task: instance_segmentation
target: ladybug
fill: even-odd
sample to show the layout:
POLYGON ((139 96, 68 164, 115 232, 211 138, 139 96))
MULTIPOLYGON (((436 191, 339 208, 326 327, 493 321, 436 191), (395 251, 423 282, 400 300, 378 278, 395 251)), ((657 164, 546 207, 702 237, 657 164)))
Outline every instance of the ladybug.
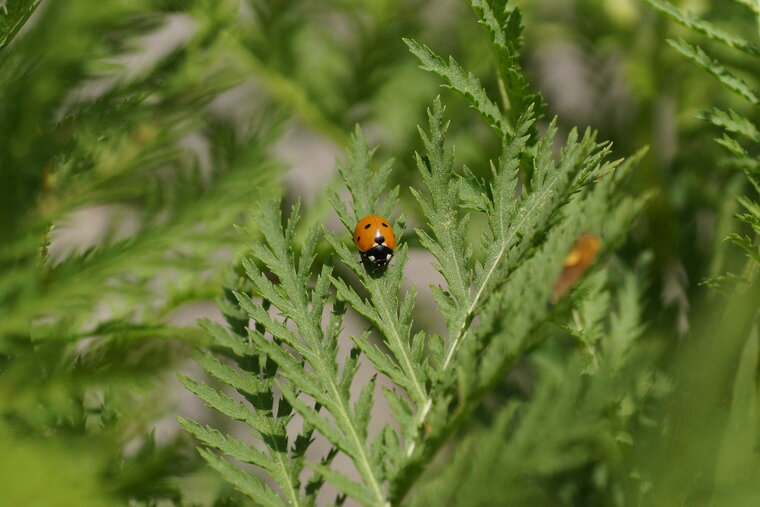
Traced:
POLYGON ((385 219, 376 215, 368 215, 361 219, 358 223, 354 231, 353 238, 354 242, 361 254, 362 259, 377 268, 385 267, 392 257, 396 242, 393 230, 385 219))

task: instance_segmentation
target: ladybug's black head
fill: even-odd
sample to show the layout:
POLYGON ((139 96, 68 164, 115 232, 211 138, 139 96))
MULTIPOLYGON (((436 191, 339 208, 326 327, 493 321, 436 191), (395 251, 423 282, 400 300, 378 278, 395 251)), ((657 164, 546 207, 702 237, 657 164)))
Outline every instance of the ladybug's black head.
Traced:
POLYGON ((365 252, 362 253, 363 260, 376 268, 385 267, 391 259, 394 251, 387 246, 380 244, 386 240, 382 236, 378 236, 374 240, 379 243, 365 252), (378 241, 379 238, 383 241, 378 241))

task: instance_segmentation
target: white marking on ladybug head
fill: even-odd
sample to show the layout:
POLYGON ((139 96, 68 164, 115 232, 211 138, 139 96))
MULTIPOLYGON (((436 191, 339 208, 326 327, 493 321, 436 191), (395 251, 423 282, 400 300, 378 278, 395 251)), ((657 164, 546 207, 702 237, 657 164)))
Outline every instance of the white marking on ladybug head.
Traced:
POLYGON ((391 256, 391 255, 389 252, 386 256, 386 261, 389 260, 390 260, 391 256))
POLYGON ((370 255, 369 257, 368 255, 369 260, 373 262, 375 261, 375 257, 374 255, 370 255))

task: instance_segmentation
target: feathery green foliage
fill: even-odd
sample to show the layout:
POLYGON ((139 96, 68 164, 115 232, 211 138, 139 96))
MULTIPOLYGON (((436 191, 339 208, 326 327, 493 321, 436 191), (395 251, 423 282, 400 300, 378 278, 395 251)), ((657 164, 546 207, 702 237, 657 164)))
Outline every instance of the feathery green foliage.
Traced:
POLYGON ((511 399, 486 424, 477 422, 458 445, 451 462, 442 470, 435 469, 430 475, 443 472, 444 477, 425 483, 415 504, 497 505, 550 505, 560 503, 614 505, 620 501, 626 484, 621 459, 633 442, 628 430, 647 417, 647 403, 667 393, 669 385, 654 372, 642 369, 640 363, 648 358, 634 345, 642 333, 639 285, 633 273, 623 274, 619 291, 612 295, 606 271, 600 271, 589 280, 588 291, 567 331, 583 345, 572 350, 563 350, 559 343, 542 348, 529 359, 536 381, 535 390, 528 399, 511 399), (583 491, 584 469, 591 469, 598 483, 587 488, 593 492, 590 497, 583 491), (499 484, 497 488, 482 485, 499 484))
POLYGON ((154 438, 149 428, 170 409, 165 392, 156 388, 167 371, 207 337, 197 328, 177 324, 171 316, 181 305, 215 294, 218 275, 209 261, 225 249, 237 248, 230 228, 278 169, 265 152, 277 133, 275 121, 257 121, 243 134, 232 120, 216 113, 213 104, 240 79, 232 67, 219 63, 223 49, 218 46, 232 12, 221 9, 200 15, 192 4, 179 11, 164 2, 141 1, 47 2, 30 18, 39 1, 9 1, 0 6, 0 314, 0 443, 11 466, 2 473, 0 490, 19 492, 8 501, 21 505, 112 505, 119 502, 182 501, 177 478, 197 468, 197 461, 185 448, 182 437, 154 438), (67 486, 53 487, 49 499, 39 495, 39 478, 69 468, 82 476, 67 486), (148 52, 150 36, 177 30, 177 41, 160 53, 148 52), (93 231, 94 240, 83 245, 69 238, 82 230, 93 231), (92 222, 105 222, 100 233, 92 222), (56 472, 45 472, 41 460, 56 472))
MULTIPOLYGON (((740 50, 754 56, 760 56, 760 47, 756 44, 751 43, 736 34, 731 33, 726 31, 704 19, 698 17, 692 13, 688 12, 684 12, 667 0, 643 0, 661 12, 667 15, 672 19, 698 33, 702 34, 731 48, 740 50)), ((758 7, 753 6, 747 1, 747 5, 757 13, 758 7)))
MULTIPOLYGON (((751 195, 737 197, 743 211, 735 215, 748 233, 731 232, 727 237, 746 252, 747 257, 739 275, 724 276, 720 280, 732 288, 725 297, 713 298, 705 321, 716 325, 705 325, 693 338, 693 342, 676 359, 672 370, 673 382, 677 389, 670 406, 657 416, 671 420, 672 429, 667 435, 654 430, 645 435, 653 452, 639 457, 644 467, 648 468, 648 480, 652 486, 650 493, 640 496, 661 503, 692 501, 739 505, 755 503, 758 497, 755 478, 760 467, 756 444, 760 436, 756 408, 758 392, 757 378, 758 372, 757 355, 760 309, 757 303, 760 299, 760 182, 757 169, 760 165, 760 137, 754 121, 729 109, 714 108, 699 115, 723 131, 723 136, 715 141, 731 154, 727 165, 743 169, 751 195), (694 473, 702 474, 701 485, 693 484, 694 473), (693 371, 703 371, 702 379, 693 379, 693 371), (725 406, 727 410, 716 411, 715 406, 725 406)), ((747 83, 699 46, 681 40, 669 43, 687 58, 717 78, 726 89, 740 96, 751 104, 752 118, 757 116, 759 82, 755 73, 747 83)), ((754 65, 760 63, 758 47, 691 14, 686 14, 668 2, 659 0, 645 0, 651 5, 687 27, 734 50, 749 54, 754 65)), ((739 1, 751 10, 760 29, 757 4, 739 1)))
MULTIPOLYGON (((283 456, 295 472, 287 483, 271 463, 255 460, 228 436, 183 419, 183 425, 207 444, 236 459, 259 465, 280 489, 276 498, 264 484, 205 451, 202 455, 236 487, 257 501, 312 503, 316 496, 301 484, 306 474, 298 475, 305 465, 342 494, 366 505, 385 505, 401 502, 418 482, 422 471, 519 359, 551 334, 541 331, 568 308, 567 301, 553 308, 547 305, 552 287, 576 238, 584 232, 600 236, 606 249, 622 240, 644 200, 626 198, 619 185, 636 162, 636 156, 623 164, 608 160, 609 146, 597 142, 592 132, 570 132, 557 158, 553 153, 557 133, 553 122, 540 137, 535 129, 537 96, 528 93, 517 62, 520 31, 509 28, 520 20, 516 9, 497 17, 478 2, 474 7, 489 28, 500 19, 492 40, 512 108, 509 113, 500 109, 474 77, 451 60, 448 65, 424 45, 406 41, 426 69, 438 73, 478 111, 502 139, 501 155, 491 163, 489 178, 479 179, 468 168, 456 169, 452 150, 446 146, 447 120, 439 98, 428 111, 428 126, 420 131, 424 152, 415 156, 424 190, 412 189, 429 227, 416 230, 421 246, 432 254, 447 285, 431 289, 448 328, 447 337, 413 329, 416 288, 404 289, 404 271, 410 250, 402 241, 389 268, 369 271, 337 233, 325 231, 326 239, 347 271, 336 272, 327 264, 311 273, 319 232, 312 231, 299 254, 293 250, 293 236, 299 208, 295 207, 284 227, 275 204, 262 208, 255 217, 264 238, 251 243, 251 256, 244 261, 251 293, 237 293, 239 305, 255 323, 245 338, 241 329, 236 338, 215 327, 216 342, 235 352, 236 380, 260 384, 264 369, 246 363, 255 354, 278 366, 265 374, 276 380, 287 409, 295 410, 310 430, 349 458, 361 482, 357 482, 327 462, 315 462, 296 451, 299 436, 292 445, 286 437, 278 450, 270 446, 263 421, 272 408, 260 408, 252 398, 244 405, 218 391, 186 379, 185 385, 217 410, 248 424, 269 449, 270 457, 283 456), (362 354, 392 387, 382 387, 394 421, 370 438, 367 425, 373 417, 375 378, 359 386, 355 376, 362 354), (382 347, 371 342, 371 331, 352 337, 353 348, 341 366, 339 340, 346 303, 365 319, 382 339, 382 347), (468 229, 472 219, 486 227, 479 245, 470 245, 468 229), (323 315, 333 285, 336 291, 330 319, 326 325, 323 315)), ((348 207, 334 190, 329 199, 349 235, 358 219, 369 213, 392 214, 399 190, 385 188, 392 167, 386 163, 376 170, 362 134, 356 131, 347 160, 338 169, 352 200, 348 207)), ((207 367, 207 371, 247 397, 241 385, 207 367)), ((399 237, 404 235, 404 219, 394 220, 399 237)))
MULTIPOLYGON (((724 130, 723 137, 716 141, 734 156, 733 165, 743 168, 755 194, 755 198, 740 197, 739 202, 746 212, 738 215, 739 220, 748 224, 754 236, 749 236, 733 233, 729 236, 733 241, 746 251, 753 263, 760 263, 760 245, 757 240, 760 229, 760 206, 757 201, 757 195, 760 191, 760 181, 758 177, 760 136, 757 125, 751 120, 731 110, 725 111, 714 107, 712 111, 703 112, 699 117, 724 130), (754 143, 749 149, 744 147, 732 134, 739 135, 754 143)), ((752 104, 756 112, 759 101, 757 93, 759 81, 755 79, 751 84, 744 81, 718 61, 708 55, 701 47, 682 40, 676 41, 667 41, 678 51, 687 58, 717 78, 724 86, 752 104)), ((760 63, 760 48, 756 45, 748 42, 715 26, 711 23, 690 13, 685 13, 666 0, 645 0, 652 6, 689 28, 733 49, 742 51, 752 56, 755 64, 760 63)), ((750 264, 745 268, 745 272, 750 278, 744 280, 752 285, 757 276, 758 266, 754 267, 750 264)), ((758 7, 749 3, 744 4, 757 14, 758 7)), ((760 29, 760 18, 755 21, 760 29)))
POLYGON ((759 247, 758 4, 754 1, 691 3, 700 15, 685 12, 667 0, 634 3, 596 0, 522 2, 521 10, 506 0, 435 2, 420 0, 221 0, 217 2, 0 0, 0 449, 0 503, 19 505, 428 505, 646 505, 757 504, 759 247), (361 263, 350 237, 358 218, 377 213, 394 225, 398 242, 391 265, 378 270, 361 263), (346 149, 330 181, 309 181, 325 153, 346 149), (589 265, 577 241, 595 235, 601 248, 589 265), (285 165, 295 166, 278 192, 275 174, 285 165), (655 197, 638 223, 633 222, 647 200, 649 187, 655 197), (198 312, 210 318, 186 325, 198 312))

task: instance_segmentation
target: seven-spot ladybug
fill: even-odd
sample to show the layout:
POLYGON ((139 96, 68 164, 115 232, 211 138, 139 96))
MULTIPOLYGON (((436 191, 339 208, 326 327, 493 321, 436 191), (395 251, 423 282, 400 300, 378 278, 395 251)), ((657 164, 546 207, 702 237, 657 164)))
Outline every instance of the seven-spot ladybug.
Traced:
POLYGON ((355 228, 353 236, 354 242, 361 253, 362 259, 379 268, 387 265, 393 255, 393 251, 396 246, 396 242, 394 234, 391 227, 385 219, 376 215, 368 215, 360 220, 355 228))

